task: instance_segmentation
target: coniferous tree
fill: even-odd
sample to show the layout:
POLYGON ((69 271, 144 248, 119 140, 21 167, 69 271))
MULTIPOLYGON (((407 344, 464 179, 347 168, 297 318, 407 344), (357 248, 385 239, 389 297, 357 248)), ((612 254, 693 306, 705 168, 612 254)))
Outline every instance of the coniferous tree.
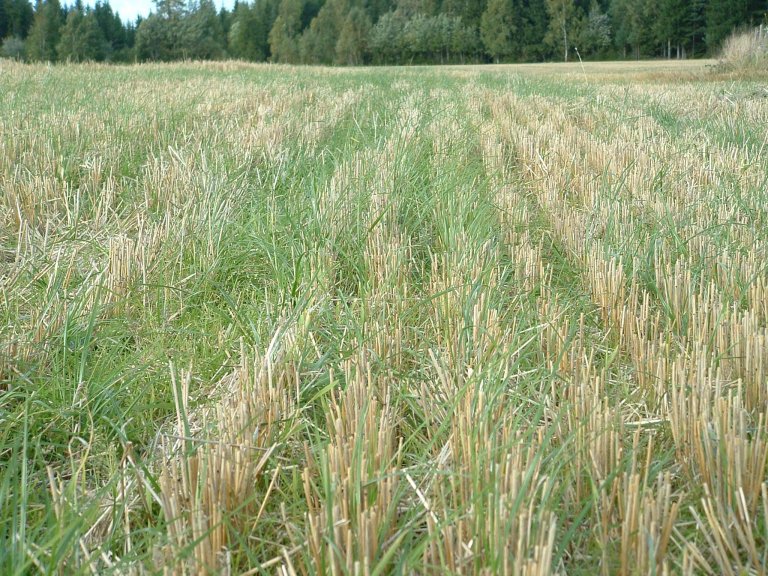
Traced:
POLYGON ((443 0, 440 10, 450 16, 456 16, 461 17, 462 21, 467 25, 473 26, 479 29, 482 16, 486 9, 488 0, 443 0))
POLYGON ((614 41, 614 46, 619 52, 620 57, 626 58, 631 47, 632 28, 631 26, 629 4, 632 0, 612 0, 609 8, 609 12, 612 21, 614 33, 613 37, 614 41))
POLYGON ((739 26, 759 24, 768 10, 768 6, 765 0, 709 0, 706 12, 706 43, 710 52, 715 53, 720 47, 725 39, 739 26))
POLYGON ((368 16, 371 22, 375 24, 381 16, 395 9, 396 7, 394 0, 363 0, 363 9, 368 16))
POLYGON ((705 53, 706 41, 706 12, 707 0, 691 0, 688 13, 689 24, 688 26, 689 36, 688 43, 690 46, 690 56, 695 57, 701 56, 705 53))
POLYGON ((637 52, 637 58, 646 57, 656 57, 664 55, 666 51, 666 40, 660 32, 662 31, 659 15, 661 10, 660 5, 661 0, 642 0, 635 3, 632 8, 634 34, 635 34, 638 47, 637 52))
POLYGON ((354 65, 365 63, 440 63, 456 61, 534 61, 554 58, 570 59, 575 46, 584 57, 693 57, 715 52, 726 36, 737 27, 760 22, 767 16, 768 0, 237 0, 231 9, 215 10, 212 0, 154 0, 157 10, 147 18, 125 26, 106 0, 98 0, 93 8, 83 8, 82 3, 63 11, 58 4, 63 0, 36 0, 35 11, 28 0, 0 0, 0 41, 5 34, 3 53, 23 54, 26 31, 34 32, 26 45, 30 59, 100 59, 128 61, 137 56, 142 60, 209 59, 231 57, 260 61, 270 59, 277 62, 354 65), (86 20, 97 23, 98 31, 93 30, 86 20))
POLYGON ((156 11, 138 24, 136 32, 136 49, 137 57, 141 60, 172 61, 183 57, 181 36, 182 30, 182 21, 186 15, 186 5, 184 0, 155 0, 156 11))
POLYGON ((259 33, 264 34, 269 31, 258 30, 255 7, 244 3, 239 3, 233 8, 232 19, 228 34, 228 45, 230 55, 239 59, 255 61, 262 61, 266 59, 266 53, 262 48, 259 41, 259 33))
MULTIPOLYGON (((222 6, 218 14, 219 23, 222 32, 225 51, 227 47, 227 41, 229 33, 233 20, 234 6, 232 10, 228 10, 226 6, 222 6)), ((240 3, 236 0, 235 5, 236 6, 240 3)))
POLYGON ((169 34, 168 28, 162 18, 156 14, 151 14, 145 19, 141 20, 137 27, 135 44, 136 56, 141 61, 169 61, 177 57, 177 51, 173 44, 173 40, 169 34))
POLYGON ((275 0, 261 0, 253 4, 237 3, 232 12, 231 24, 228 35, 228 43, 231 57, 254 61, 265 61, 270 57, 269 34, 277 17, 279 2, 275 0))
POLYGON ((517 7, 512 0, 489 0, 486 10, 481 18, 480 33, 486 52, 497 62, 502 60, 513 59, 519 55, 519 46, 517 40, 517 7))
POLYGON ((4 1, 0 0, 0 40, 6 37, 8 33, 8 17, 6 13, 6 5, 4 1))
POLYGON ((0 35, 0 39, 7 37, 17 37, 24 40, 28 35, 34 19, 34 11, 32 5, 29 0, 0 0, 3 6, 4 16, 4 21, 0 26, 4 26, 4 33, 0 35))
POLYGON ((186 0, 153 0, 156 7, 156 14, 159 16, 168 20, 180 20, 185 15, 187 6, 186 0))
POLYGON ((549 50, 544 41, 549 25, 549 18, 546 5, 546 0, 520 0, 518 5, 521 13, 519 20, 518 36, 521 47, 521 61, 539 61, 548 57, 549 50))
POLYGON ((661 44, 666 45, 666 58, 672 58, 675 53, 678 58, 684 56, 685 43, 689 36, 688 26, 689 22, 688 16, 689 0, 661 0, 660 5, 660 9, 656 23, 656 38, 661 44))
POLYGON ((61 31, 61 37, 57 47, 58 58, 62 61, 80 62, 87 61, 101 61, 105 59, 106 51, 106 42, 97 20, 92 10, 84 10, 79 1, 69 12, 65 23, 61 31))
POLYGON ((61 31, 60 39, 57 48, 58 57, 63 61, 69 61, 78 62, 84 60, 80 56, 79 35, 83 17, 82 6, 82 2, 78 0, 75 6, 68 12, 67 17, 61 31))
POLYGON ((105 45, 106 49, 105 58, 111 60, 126 61, 128 58, 127 29, 123 24, 118 14, 115 13, 108 2, 98 1, 92 10, 105 41, 105 45))
POLYGON ((57 56, 56 49, 60 38, 61 18, 61 8, 58 0, 38 0, 32 25, 26 43, 27 57, 34 61, 55 61, 57 56))

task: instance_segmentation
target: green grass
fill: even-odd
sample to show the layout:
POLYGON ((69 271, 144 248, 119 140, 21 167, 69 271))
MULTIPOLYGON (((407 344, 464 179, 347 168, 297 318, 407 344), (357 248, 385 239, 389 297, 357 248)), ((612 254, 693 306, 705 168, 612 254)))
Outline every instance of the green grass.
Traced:
POLYGON ((346 70, 228 64, 156 66, 25 66, 3 62, 0 78, 0 497, 0 574, 175 573, 496 574, 760 573, 768 554, 765 414, 768 328, 764 184, 768 161, 757 127, 768 115, 766 100, 742 101, 738 116, 719 95, 749 92, 751 81, 717 80, 697 68, 608 66, 397 68, 346 70), (723 536, 718 523, 741 529, 739 538, 723 536))

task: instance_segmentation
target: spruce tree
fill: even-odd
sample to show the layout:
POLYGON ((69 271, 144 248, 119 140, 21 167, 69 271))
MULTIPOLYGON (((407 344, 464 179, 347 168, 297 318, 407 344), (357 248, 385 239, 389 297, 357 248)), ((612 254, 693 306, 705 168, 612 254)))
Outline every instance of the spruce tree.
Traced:
POLYGON ((259 34, 266 36, 266 31, 258 29, 258 25, 255 6, 244 3, 238 3, 233 9, 231 24, 228 35, 228 43, 230 55, 239 59, 255 61, 262 61, 266 59, 266 54, 259 44, 259 34))
POLYGON ((2 0, 0 0, 0 40, 4 39, 8 34, 8 18, 6 10, 5 2, 2 0))
POLYGON ((16 37, 22 39, 27 37, 33 22, 35 14, 31 3, 27 0, 1 0, 5 14, 5 37, 16 37))
POLYGON ((79 43, 80 26, 83 19, 83 15, 80 7, 76 6, 68 13, 64 26, 62 27, 60 40, 57 46, 57 51, 61 60, 77 62, 81 61, 79 54, 80 50, 79 43))
POLYGON ((79 62, 88 61, 100 61, 104 60, 106 52, 105 46, 106 42, 97 20, 92 10, 84 11, 80 2, 68 13, 66 21, 61 31, 61 37, 57 49, 59 59, 63 61, 79 62))
POLYGON ((38 0, 33 21, 26 44, 27 55, 30 60, 37 61, 55 61, 57 57, 56 49, 60 38, 61 18, 61 8, 58 0, 38 0))
POLYGON ((710 53, 715 53, 721 46, 724 40, 738 27, 749 24, 755 25, 760 23, 760 15, 765 14, 768 9, 765 0, 709 0, 706 12, 706 39, 707 47, 710 53))
POLYGON ((518 36, 521 47, 521 60, 526 61, 539 61, 547 58, 548 50, 544 42, 549 25, 549 18, 545 0, 521 0, 518 4, 520 12, 518 36))
POLYGON ((674 56, 681 57, 684 55, 685 43, 690 37, 688 28, 689 20, 689 4, 688 0, 661 0, 660 5, 660 9, 656 23, 656 34, 657 38, 662 44, 666 44, 666 55, 668 59, 674 56))

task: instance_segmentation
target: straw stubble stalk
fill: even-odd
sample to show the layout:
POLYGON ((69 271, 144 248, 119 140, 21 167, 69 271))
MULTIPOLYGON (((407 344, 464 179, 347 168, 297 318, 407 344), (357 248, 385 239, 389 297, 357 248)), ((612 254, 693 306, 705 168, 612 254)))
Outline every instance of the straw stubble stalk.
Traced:
POLYGON ((169 573, 379 574, 388 572, 494 574, 608 573, 627 574, 762 574, 765 562, 768 342, 764 134, 757 128, 768 122, 763 91, 740 81, 683 81, 655 68, 619 79, 600 64, 574 84, 536 75, 535 68, 355 71, 258 67, 231 62, 114 70, 101 66, 51 68, 5 63, 5 113, 0 118, 0 414, 0 533, 11 544, 0 570, 148 571, 164 566, 169 573), (182 366, 194 359, 195 372, 164 369, 167 356, 182 366), (292 325, 258 354, 286 316, 292 325))
POLYGON ((264 357, 249 353, 242 349, 240 365, 217 384, 220 400, 213 409, 201 413, 190 410, 191 371, 182 371, 179 375, 171 365, 172 381, 177 414, 175 434, 166 435, 162 443, 164 456, 160 476, 160 502, 166 522, 169 547, 164 550, 167 571, 174 574, 215 573, 225 569, 226 548, 237 534, 253 529, 263 513, 280 470, 275 464, 275 453, 280 447, 279 439, 295 416, 296 371, 271 349, 264 357), (178 552, 185 549, 190 554, 179 561, 178 552))
POLYGON ((307 452, 307 464, 302 475, 304 491, 308 511, 306 533, 307 553, 306 562, 296 567, 300 574, 311 574, 318 570, 330 574, 351 573, 365 576, 384 573, 390 569, 399 544, 405 536, 397 521, 400 497, 399 481, 402 456, 402 441, 396 438, 390 394, 386 378, 374 376, 367 357, 363 355, 346 363, 344 371, 346 390, 333 394, 327 421, 330 442, 318 453, 307 452))

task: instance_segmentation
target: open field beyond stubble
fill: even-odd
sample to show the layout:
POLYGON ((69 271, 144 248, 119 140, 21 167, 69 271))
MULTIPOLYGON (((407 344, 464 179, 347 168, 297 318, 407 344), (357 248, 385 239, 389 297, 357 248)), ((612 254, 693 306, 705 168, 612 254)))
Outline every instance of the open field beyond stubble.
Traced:
POLYGON ((623 66, 344 70, 193 64, 123 68, 26 66, 0 63, 0 573, 337 574, 763 574, 768 552, 768 271, 768 94, 765 83, 715 78, 700 65, 623 66))

